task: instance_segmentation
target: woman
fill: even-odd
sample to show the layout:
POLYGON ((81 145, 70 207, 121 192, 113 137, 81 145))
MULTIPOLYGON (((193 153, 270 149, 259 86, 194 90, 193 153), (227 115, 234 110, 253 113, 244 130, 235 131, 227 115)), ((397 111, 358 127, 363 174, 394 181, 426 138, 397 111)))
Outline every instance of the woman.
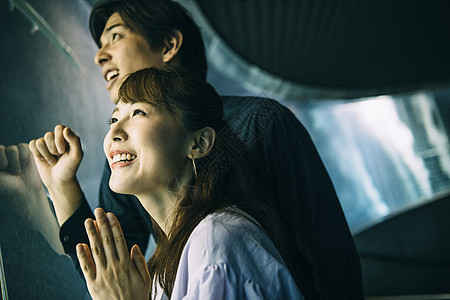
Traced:
POLYGON ((104 150, 111 168, 110 188, 115 192, 135 195, 152 217, 157 236, 157 247, 147 266, 144 257, 136 244, 129 255, 118 220, 110 213, 106 214, 100 209, 95 210, 96 221, 88 219, 85 223, 91 246, 82 243, 77 246, 77 254, 91 294, 94 299, 147 299, 149 295, 154 299, 302 299, 301 295, 279 251, 286 254, 277 221, 269 209, 248 192, 238 168, 225 150, 226 142, 223 136, 227 136, 229 131, 223 119, 222 102, 213 88, 201 79, 180 69, 169 69, 161 70, 150 68, 131 74, 123 84, 119 92, 120 100, 111 118, 111 126, 104 142, 104 150))

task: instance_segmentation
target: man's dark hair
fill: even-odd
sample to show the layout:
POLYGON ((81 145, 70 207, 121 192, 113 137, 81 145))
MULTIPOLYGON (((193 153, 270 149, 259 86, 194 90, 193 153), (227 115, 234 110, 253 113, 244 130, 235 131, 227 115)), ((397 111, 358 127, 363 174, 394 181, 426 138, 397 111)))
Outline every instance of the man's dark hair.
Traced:
POLYGON ((100 47, 100 38, 107 21, 112 14, 117 12, 128 26, 134 31, 144 37, 151 48, 157 50, 162 48, 166 39, 174 34, 174 30, 180 31, 183 36, 183 41, 180 49, 177 55, 179 59, 180 67, 196 72, 206 80, 207 66, 204 44, 199 29, 185 8, 178 3, 171 0, 104 0, 97 3, 94 7, 90 15, 89 25, 91 34, 96 43, 100 47))

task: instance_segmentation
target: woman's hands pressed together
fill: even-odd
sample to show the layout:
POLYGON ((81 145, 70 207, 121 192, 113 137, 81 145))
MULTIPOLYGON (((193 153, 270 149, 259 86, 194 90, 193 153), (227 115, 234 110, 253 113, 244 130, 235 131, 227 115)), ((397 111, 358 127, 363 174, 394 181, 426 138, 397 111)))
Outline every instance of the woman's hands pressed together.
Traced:
POLYGON ((135 300, 144 299, 148 299, 151 281, 144 255, 142 254, 138 245, 134 245, 131 250, 131 256, 128 252, 127 246, 119 223, 116 217, 111 213, 105 213, 101 208, 97 208, 94 213, 97 220, 87 219, 85 223, 86 230, 89 238, 90 246, 83 244, 77 244, 77 255, 88 286, 89 292, 94 300, 101 299, 130 299, 135 300))

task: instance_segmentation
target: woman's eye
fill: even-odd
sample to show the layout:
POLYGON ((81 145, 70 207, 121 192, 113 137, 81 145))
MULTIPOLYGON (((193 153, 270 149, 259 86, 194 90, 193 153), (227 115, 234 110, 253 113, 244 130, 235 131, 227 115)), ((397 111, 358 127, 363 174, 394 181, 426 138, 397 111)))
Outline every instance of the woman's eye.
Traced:
POLYGON ((116 118, 112 117, 112 118, 108 120, 108 124, 111 125, 117 122, 119 120, 116 118))
POLYGON ((133 111, 133 116, 139 115, 146 116, 148 115, 143 111, 139 109, 137 109, 133 111))

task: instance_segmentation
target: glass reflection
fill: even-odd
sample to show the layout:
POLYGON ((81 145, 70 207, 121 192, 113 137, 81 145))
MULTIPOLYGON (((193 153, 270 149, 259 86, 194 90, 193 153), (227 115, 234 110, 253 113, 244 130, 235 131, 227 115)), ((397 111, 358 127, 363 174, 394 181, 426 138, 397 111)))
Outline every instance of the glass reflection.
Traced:
POLYGON ((356 232, 380 220, 384 217, 428 200, 438 193, 450 190, 450 160, 448 135, 432 92, 420 92, 414 94, 398 96, 383 96, 352 101, 330 101, 307 103, 286 102, 308 129, 331 176, 351 229, 356 232))

